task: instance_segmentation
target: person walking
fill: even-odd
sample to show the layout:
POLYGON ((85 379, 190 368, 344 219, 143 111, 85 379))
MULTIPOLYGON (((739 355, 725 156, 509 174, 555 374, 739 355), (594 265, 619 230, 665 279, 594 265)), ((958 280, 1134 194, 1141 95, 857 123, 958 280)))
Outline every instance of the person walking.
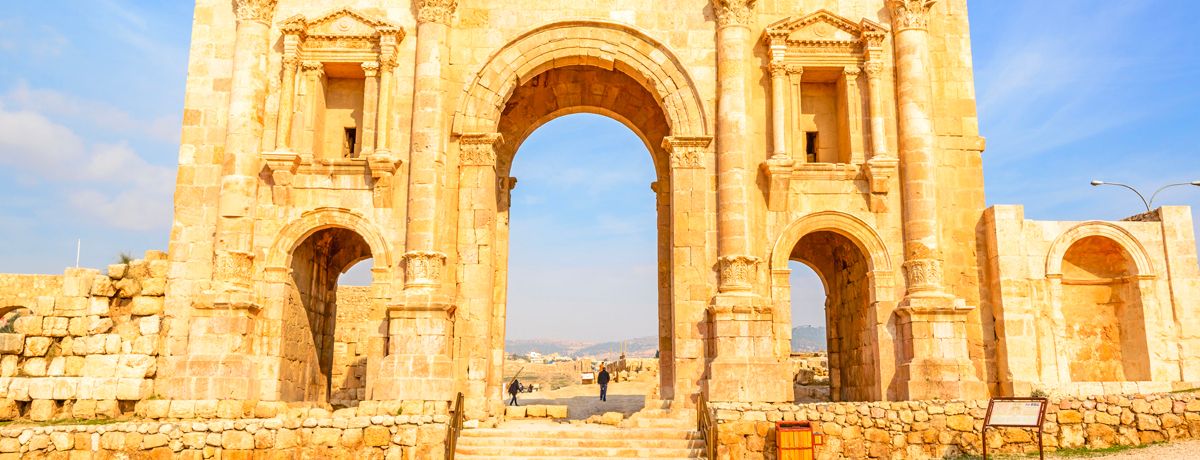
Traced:
POLYGON ((517 395, 521 389, 521 384, 515 377, 508 387, 508 392, 511 396, 512 399, 509 403, 510 406, 519 406, 517 399, 517 395))
POLYGON ((600 367, 600 372, 598 376, 597 381, 600 387, 600 401, 606 401, 607 386, 610 380, 610 375, 606 369, 602 364, 600 367))

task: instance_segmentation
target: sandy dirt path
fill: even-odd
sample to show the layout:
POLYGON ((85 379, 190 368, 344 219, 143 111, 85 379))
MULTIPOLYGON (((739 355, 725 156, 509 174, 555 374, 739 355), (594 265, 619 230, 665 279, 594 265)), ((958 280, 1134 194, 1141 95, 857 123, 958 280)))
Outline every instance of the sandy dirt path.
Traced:
POLYGON ((554 390, 518 395, 518 403, 522 405, 568 405, 568 420, 582 420, 594 415, 610 412, 621 412, 626 418, 645 407, 645 395, 649 393, 653 385, 653 382, 635 381, 611 383, 608 388, 607 401, 599 401, 599 385, 573 385, 554 390))

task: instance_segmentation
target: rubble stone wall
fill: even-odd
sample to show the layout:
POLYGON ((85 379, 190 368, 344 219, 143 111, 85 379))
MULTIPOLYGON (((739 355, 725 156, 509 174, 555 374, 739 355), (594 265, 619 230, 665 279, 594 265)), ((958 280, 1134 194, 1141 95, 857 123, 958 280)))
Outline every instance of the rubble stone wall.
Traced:
POLYGON ((0 421, 26 417, 38 421, 67 418, 115 417, 132 410, 134 402, 152 397, 164 329, 163 301, 168 265, 165 252, 148 251, 144 259, 109 266, 107 275, 93 269, 70 268, 62 275, 0 275, 0 299, 6 299, 4 307, 22 307, 29 309, 13 321, 11 333, 0 333, 0 421))
MULTIPOLYGON (((718 459, 776 459, 775 421, 811 420, 814 431, 825 435, 825 445, 817 448, 817 459, 846 458, 895 458, 918 459, 953 457, 964 453, 978 455, 982 446, 981 430, 988 405, 988 400, 964 401, 921 401, 790 405, 715 402, 708 405, 718 424, 718 459)), ((1143 395, 1113 395, 1082 398, 1053 398, 1048 404, 1042 440, 1047 451, 1063 448, 1101 448, 1200 438, 1200 393, 1189 392, 1143 395)), ((1010 428, 988 428, 989 452, 1026 453, 1038 451, 1035 430, 1010 428)))

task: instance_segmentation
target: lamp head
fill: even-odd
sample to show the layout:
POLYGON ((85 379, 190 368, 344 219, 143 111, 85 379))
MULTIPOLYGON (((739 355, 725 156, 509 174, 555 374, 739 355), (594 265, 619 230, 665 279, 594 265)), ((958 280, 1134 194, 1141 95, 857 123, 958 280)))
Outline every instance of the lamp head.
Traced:
MULTIPOLYGON (((1093 186, 1098 186, 1103 185, 1106 183, 1104 181, 1098 180, 1093 180, 1089 183, 1093 186)), ((1200 181, 1196 181, 1199 182, 1200 182, 1200 181)))

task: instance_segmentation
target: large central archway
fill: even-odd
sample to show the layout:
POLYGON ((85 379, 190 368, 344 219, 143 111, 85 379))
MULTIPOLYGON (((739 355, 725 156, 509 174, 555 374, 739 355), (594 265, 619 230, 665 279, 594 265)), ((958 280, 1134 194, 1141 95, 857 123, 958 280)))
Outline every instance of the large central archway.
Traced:
POLYGON ((540 125, 563 115, 584 112, 607 116, 623 123, 644 141, 652 157, 658 180, 654 183, 658 213, 660 386, 656 397, 686 405, 694 404, 704 369, 704 306, 713 293, 714 274, 704 261, 716 259, 705 231, 715 199, 714 167, 706 118, 695 89, 680 64, 664 46, 628 26, 602 22, 570 22, 551 25, 526 33, 498 52, 470 84, 454 121, 460 152, 460 254, 472 255, 464 269, 459 306, 474 314, 491 314, 489 331, 463 331, 478 342, 484 334, 490 347, 486 385, 472 371, 476 359, 460 360, 459 371, 468 378, 468 416, 472 407, 483 408, 488 400, 499 402, 507 301, 508 195, 516 180, 509 176, 513 159, 522 142, 540 125))

